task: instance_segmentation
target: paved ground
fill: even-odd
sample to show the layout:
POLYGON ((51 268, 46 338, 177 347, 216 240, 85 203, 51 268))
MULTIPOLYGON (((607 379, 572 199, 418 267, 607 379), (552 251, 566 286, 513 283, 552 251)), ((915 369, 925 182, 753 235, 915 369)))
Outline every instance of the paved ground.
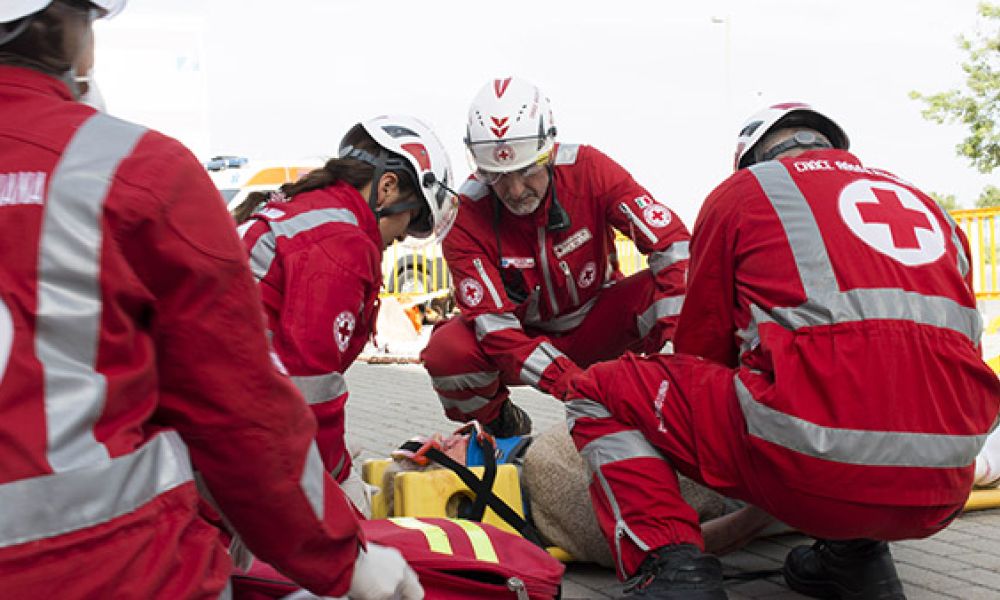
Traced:
MULTIPOLYGON (((1000 600, 1000 509, 966 514, 946 530, 929 539, 892 544, 892 550, 910 600, 960 598, 967 600, 1000 600)), ((347 410, 347 429, 353 443, 365 446, 361 458, 383 458, 400 443, 413 435, 452 431, 456 427, 444 418, 427 376, 420 367, 413 365, 370 365, 359 362, 346 373, 351 395, 347 410)), ((757 541, 742 551, 722 558, 728 575, 745 571, 779 568, 788 548, 807 542, 804 537, 792 535, 757 541)), ((563 596, 566 600, 616 598, 622 589, 612 572, 594 565, 579 564, 568 567, 563 596)), ((763 599, 784 600, 803 597, 787 589, 779 576, 747 582, 731 581, 727 586, 731 600, 763 599)), ((529 389, 515 389, 513 395, 515 401, 530 413, 540 432, 564 417, 561 405, 553 399, 529 389)))

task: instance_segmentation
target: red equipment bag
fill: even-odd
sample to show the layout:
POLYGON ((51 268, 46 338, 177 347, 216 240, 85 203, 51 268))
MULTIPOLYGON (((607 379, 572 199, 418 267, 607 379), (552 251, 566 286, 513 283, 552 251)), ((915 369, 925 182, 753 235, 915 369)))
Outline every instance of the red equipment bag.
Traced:
MULTIPOLYGON (((397 548, 417 574, 424 589, 426 600, 466 600, 473 598, 488 600, 551 600, 559 598, 564 565, 542 549, 522 537, 506 532, 487 524, 458 519, 404 517, 363 521, 361 525, 369 542, 397 548)), ((234 573, 232 578, 233 600, 266 600, 280 598, 294 592, 300 588, 266 564, 256 561, 247 573, 234 573)))

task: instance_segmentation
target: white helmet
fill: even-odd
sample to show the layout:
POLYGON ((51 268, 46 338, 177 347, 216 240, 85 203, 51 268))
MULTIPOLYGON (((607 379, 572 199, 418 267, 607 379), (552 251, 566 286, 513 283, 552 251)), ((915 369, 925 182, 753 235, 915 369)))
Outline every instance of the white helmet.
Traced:
MULTIPOLYGON (((0 23, 8 23, 36 13, 47 7, 54 0, 4 0, 0 5, 0 23)), ((125 0, 90 0, 90 3, 107 12, 106 16, 110 17, 119 13, 125 5, 125 0)))
POLYGON ((799 102, 790 102, 771 106, 751 116, 742 126, 738 135, 737 146, 734 158, 734 171, 751 165, 760 161, 761 157, 755 155, 755 148, 768 132, 779 128, 797 126, 807 126, 825 135, 835 148, 845 150, 849 149, 849 140, 845 132, 832 120, 814 109, 810 105, 799 102))
POLYGON ((521 78, 508 77, 504 79, 496 79, 484 86, 475 97, 469 111, 465 143, 479 170, 496 173, 508 173, 547 159, 552 149, 556 133, 549 101, 537 86, 521 78))
MULTIPOLYGON (((50 5, 53 0, 3 0, 0 4, 0 45, 5 44, 16 38, 24 32, 33 20, 26 18, 37 14, 50 5)), ((105 12, 101 17, 111 17, 120 12, 124 6, 126 0, 90 0, 89 3, 101 9, 105 12)))
MULTIPOLYGON (((402 170, 409 174, 417 188, 422 193, 424 210, 411 222, 407 234, 420 238, 429 237, 432 233, 440 240, 445 236, 452 225, 457 214, 458 198, 451 187, 453 178, 450 161, 446 151, 439 139, 424 122, 412 116, 393 115, 376 117, 356 124, 342 140, 339 154, 340 158, 351 158, 372 164, 376 170, 373 180, 373 187, 384 172, 394 170, 402 170), (363 128, 376 143, 394 156, 374 156, 370 153, 353 147, 349 142, 357 128, 363 128)), ((402 206, 383 214, 414 208, 402 206)), ((371 194, 370 202, 374 203, 375 194, 371 194)))

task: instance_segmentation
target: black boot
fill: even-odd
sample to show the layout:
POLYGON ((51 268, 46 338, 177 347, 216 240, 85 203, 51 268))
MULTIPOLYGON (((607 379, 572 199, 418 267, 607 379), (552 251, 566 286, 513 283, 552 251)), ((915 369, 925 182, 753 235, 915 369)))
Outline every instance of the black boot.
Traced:
POLYGON ((508 398, 503 403, 497 417, 492 421, 484 425, 484 428, 495 437, 500 438, 506 438, 516 436, 521 436, 530 434, 532 429, 532 422, 529 414, 516 405, 508 398))
POLYGON ((626 599, 643 598, 654 600, 726 600, 727 596, 723 588, 723 580, 721 564, 715 556, 704 554, 691 544, 678 544, 660 547, 649 554, 637 571, 625 584, 626 599))
POLYGON ((853 600, 906 600, 887 542, 860 539, 849 541, 818 541, 811 546, 798 546, 787 555, 783 569, 784 578, 789 587, 798 592, 815 598, 853 600))

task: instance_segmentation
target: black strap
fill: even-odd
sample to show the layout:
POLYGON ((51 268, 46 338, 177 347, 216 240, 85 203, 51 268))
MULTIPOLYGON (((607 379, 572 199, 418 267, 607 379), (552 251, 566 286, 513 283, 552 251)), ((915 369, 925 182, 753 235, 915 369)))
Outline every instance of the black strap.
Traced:
MULTIPOLYGON (((479 479, 470 469, 454 460, 436 448, 429 448, 424 455, 429 459, 454 472, 476 496, 476 501, 481 500, 500 517, 524 537, 541 548, 545 547, 536 529, 501 499, 495 495, 492 489, 492 479, 488 488, 485 483, 488 469, 488 465, 483 479, 479 479)), ((420 449, 424 445, 416 441, 408 441, 399 448, 413 452, 420 449)), ((494 456, 493 461, 493 478, 495 479, 496 465, 494 456)), ((475 520, 481 521, 482 515, 475 520)), ((483 455, 490 455, 487 451, 483 455)))

